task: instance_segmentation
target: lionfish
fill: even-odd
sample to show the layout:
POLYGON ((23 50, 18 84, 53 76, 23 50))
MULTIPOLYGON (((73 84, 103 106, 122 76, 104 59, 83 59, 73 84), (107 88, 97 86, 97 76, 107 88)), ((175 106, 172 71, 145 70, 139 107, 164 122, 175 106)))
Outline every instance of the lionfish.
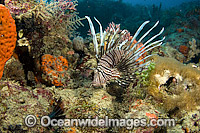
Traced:
POLYGON ((152 41, 164 32, 164 26, 159 33, 153 36, 149 39, 143 43, 142 42, 145 37, 158 25, 159 21, 158 21, 147 31, 140 37, 138 41, 135 40, 146 24, 147 24, 151 21, 146 21, 139 27, 134 35, 130 37, 130 33, 126 30, 120 30, 120 25, 116 25, 113 23, 103 32, 101 24, 96 18, 94 18, 100 27, 99 43, 98 45, 97 37, 93 24, 89 16, 85 16, 89 23, 91 33, 93 40, 95 54, 97 61, 97 67, 94 71, 94 79, 92 84, 95 86, 101 86, 101 85, 105 86, 109 81, 114 79, 120 85, 126 86, 132 81, 134 80, 136 71, 140 72, 144 68, 148 66, 151 62, 151 60, 147 61, 150 57, 154 55, 154 54, 147 55, 147 51, 149 53, 153 49, 161 45, 165 37, 156 41, 152 41))

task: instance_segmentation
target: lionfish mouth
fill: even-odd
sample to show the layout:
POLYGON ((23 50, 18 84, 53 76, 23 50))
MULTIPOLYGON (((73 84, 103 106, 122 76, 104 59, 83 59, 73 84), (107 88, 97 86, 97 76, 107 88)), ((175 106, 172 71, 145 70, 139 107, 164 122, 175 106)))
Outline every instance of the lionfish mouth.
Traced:
POLYGON ((96 18, 94 18, 100 27, 100 43, 97 42, 97 36, 95 32, 93 24, 91 20, 88 16, 85 16, 89 23, 91 34, 93 39, 94 49, 98 63, 96 70, 94 72, 94 79, 92 83, 95 87, 96 86, 106 85, 109 81, 113 79, 121 85, 128 85, 135 77, 134 73, 137 71, 141 71, 142 69, 147 67, 151 62, 150 57, 155 54, 149 54, 153 49, 162 45, 163 41, 165 37, 159 40, 153 41, 161 35, 164 30, 164 26, 159 33, 153 36, 149 39, 143 43, 142 42, 149 33, 158 25, 159 21, 158 21, 136 41, 136 39, 146 24, 147 24, 151 21, 146 21, 141 25, 133 36, 126 30, 120 30, 120 25, 116 25, 112 22, 107 29, 103 32, 101 24, 96 18))

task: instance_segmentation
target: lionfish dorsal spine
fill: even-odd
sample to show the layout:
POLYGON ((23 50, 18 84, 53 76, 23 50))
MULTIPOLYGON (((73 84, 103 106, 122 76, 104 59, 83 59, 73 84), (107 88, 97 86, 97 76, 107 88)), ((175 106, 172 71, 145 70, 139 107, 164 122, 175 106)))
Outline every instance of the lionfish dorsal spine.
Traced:
POLYGON ((99 24, 100 28, 100 37, 101 41, 100 39, 100 45, 103 46, 104 45, 103 40, 103 32, 101 23, 95 18, 97 17, 94 17, 95 21, 99 24))
POLYGON ((140 42, 153 30, 153 29, 158 25, 159 21, 157 21, 152 28, 151 28, 137 41, 140 42))
POLYGON ((164 30, 164 27, 163 27, 160 32, 152 37, 147 41, 144 43, 144 47, 145 46, 148 44, 153 40, 162 34, 164 30))
MULTIPOLYGON (((146 52, 150 51, 152 49, 161 45, 163 40, 166 38, 164 37, 161 39, 150 44, 149 44, 150 42, 161 34, 163 33, 164 29, 163 27, 159 33, 155 35, 151 38, 145 42, 143 46, 139 48, 131 55, 131 59, 134 57, 139 56, 139 57, 146 52), (147 45, 148 43, 149 45, 147 45), (155 45, 156 44, 158 45, 155 45), (152 46, 154 47, 151 47, 152 46)), ((133 46, 137 47, 135 46, 139 43, 138 42, 133 46)), ((132 47, 130 51, 134 50, 133 49, 132 47)))
POLYGON ((116 35, 119 30, 119 28, 116 28, 118 29, 114 31, 114 35, 112 36, 111 40, 108 44, 108 50, 112 48, 115 41, 115 39, 116 35))
POLYGON ((122 42, 119 46, 120 51, 124 45, 128 42, 128 39, 126 39, 126 40, 122 42))
POLYGON ((145 21, 138 29, 134 35, 129 46, 132 45, 133 41, 137 39, 136 38, 139 34, 145 25, 149 23, 151 21, 145 21))
POLYGON ((91 17, 86 16, 84 17, 88 20, 91 32, 93 38, 94 48, 94 49, 96 53, 96 57, 98 58, 98 46, 97 39, 94 27, 92 22, 90 18, 91 17))

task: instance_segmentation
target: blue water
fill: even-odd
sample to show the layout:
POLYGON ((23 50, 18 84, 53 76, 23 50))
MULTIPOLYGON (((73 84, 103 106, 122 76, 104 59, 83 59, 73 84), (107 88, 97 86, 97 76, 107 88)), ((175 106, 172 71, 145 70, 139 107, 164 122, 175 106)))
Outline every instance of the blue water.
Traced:
MULTIPOLYGON (((139 4, 142 5, 146 5, 146 6, 155 4, 156 5, 160 5, 158 4, 162 3, 162 6, 164 9, 169 8, 180 5, 181 4, 184 2, 194 1, 198 1, 196 0, 123 0, 123 2, 131 3, 133 5, 139 4)), ((200 0, 199 0, 199 4, 200 4, 200 0)))

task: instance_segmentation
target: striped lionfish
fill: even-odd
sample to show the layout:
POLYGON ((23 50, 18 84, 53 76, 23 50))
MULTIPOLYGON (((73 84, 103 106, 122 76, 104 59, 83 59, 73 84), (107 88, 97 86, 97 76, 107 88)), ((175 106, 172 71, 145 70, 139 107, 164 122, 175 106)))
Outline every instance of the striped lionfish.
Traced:
POLYGON ((94 72, 94 76, 93 85, 96 86, 106 85, 106 83, 113 79, 119 83, 119 85, 128 85, 133 79, 134 81, 135 74, 133 74, 137 71, 140 71, 151 63, 151 61, 145 61, 154 54, 147 55, 147 52, 161 45, 163 43, 162 41, 166 38, 164 37, 159 40, 152 42, 152 41, 163 33, 164 29, 164 27, 162 28, 160 32, 149 39, 146 42, 142 43, 143 39, 158 25, 159 21, 157 21, 147 32, 143 34, 137 42, 136 38, 142 30, 146 24, 147 24, 151 21, 145 21, 138 29, 134 35, 135 36, 130 36, 130 32, 126 30, 120 30, 120 25, 118 25, 110 24, 110 28, 107 28, 103 33, 101 23, 95 18, 94 18, 99 25, 100 27, 100 41, 99 39, 100 44, 98 44, 97 38, 93 24, 91 20, 88 16, 85 16, 89 23, 91 33, 93 40, 94 48, 95 54, 96 52, 97 63, 97 67, 95 71, 94 72))

